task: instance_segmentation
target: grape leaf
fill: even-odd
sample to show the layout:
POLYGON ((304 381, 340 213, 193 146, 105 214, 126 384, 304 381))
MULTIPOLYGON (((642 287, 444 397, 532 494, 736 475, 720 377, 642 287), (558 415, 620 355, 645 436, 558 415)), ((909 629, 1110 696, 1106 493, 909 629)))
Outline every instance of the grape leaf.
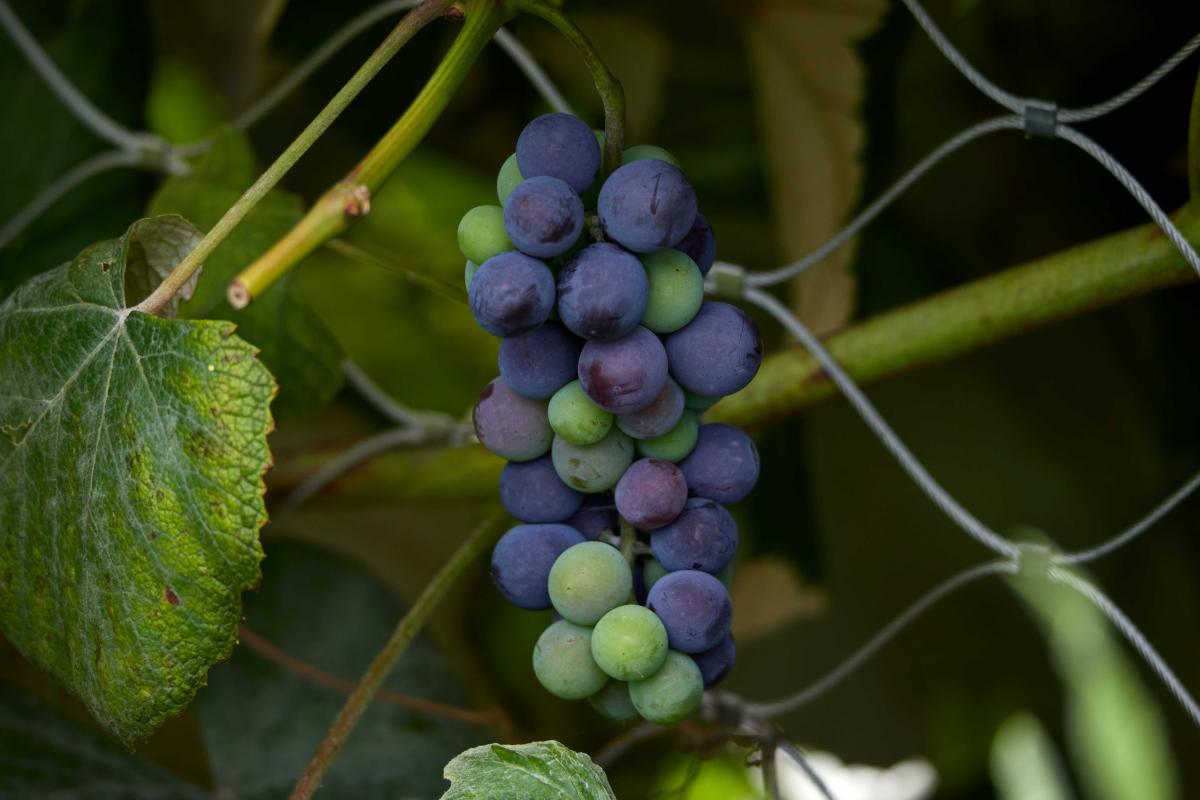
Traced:
MULTIPOLYGON (((281 390, 273 408, 277 417, 284 418, 327 403, 341 385, 341 351, 329 330, 303 299, 290 273, 245 309, 235 311, 225 303, 225 288, 234 276, 290 230, 304 213, 300 197, 276 190, 268 194, 206 260, 205 272, 190 300, 184 303, 180 315, 191 318, 219 318, 237 322, 239 336, 259 348, 259 357, 277 379, 281 390)), ((254 156, 243 133, 231 129, 220 134, 188 175, 168 178, 149 203, 148 214, 178 213, 205 229, 214 225, 258 174, 254 156)))
POLYGON ((270 375, 228 322, 167 320, 126 307, 126 261, 140 249, 147 253, 160 246, 159 236, 178 236, 178 218, 137 221, 122 237, 88 247, 72 262, 30 279, 0 306, 0 628, 21 652, 73 692, 109 732, 127 744, 147 735, 158 723, 186 707, 210 666, 230 652, 240 614, 240 592, 258 582, 261 551, 257 534, 265 519, 262 476, 271 459, 265 438, 273 425, 268 406, 276 388, 270 375))
POLYGON ((615 800, 615 796, 603 770, 586 755, 574 752, 555 740, 518 745, 491 744, 473 748, 460 754, 446 765, 444 775, 452 787, 442 795, 442 800, 473 800, 480 797, 489 800, 615 800))
POLYGON ((58 800, 126 800, 133 797, 143 800, 202 800, 209 795, 151 763, 127 752, 97 734, 62 716, 30 697, 10 688, 0 687, 0 798, 54 798, 58 800))
MULTIPOLYGON (((755 5, 745 28, 755 75, 770 186, 782 254, 789 259, 802 257, 821 245, 841 228, 857 199, 862 173, 860 154, 866 134, 858 117, 865 71, 853 46, 875 30, 888 8, 887 0, 858 0, 852 3, 819 3, 808 0, 769 0, 755 5)), ((851 270, 853 246, 847 246, 793 280, 793 305, 802 320, 820 334, 839 328, 852 316, 856 283, 851 270)))
MULTIPOLYGON (((265 658, 247 644, 251 635, 337 678, 357 681, 404 611, 391 593, 356 566, 332 554, 311 547, 274 540, 268 547, 262 588, 246 600, 246 636, 231 661, 212 670, 209 685, 198 694, 196 708, 219 795, 249 800, 285 797, 308 762, 346 698, 345 691, 318 684, 265 658)), ((378 702, 371 706, 322 781, 322 796, 355 798, 434 797, 443 785, 436 767, 480 738, 483 730, 378 702)), ((385 685, 387 690, 460 704, 465 700, 458 679, 442 655, 425 639, 415 641, 385 685)))

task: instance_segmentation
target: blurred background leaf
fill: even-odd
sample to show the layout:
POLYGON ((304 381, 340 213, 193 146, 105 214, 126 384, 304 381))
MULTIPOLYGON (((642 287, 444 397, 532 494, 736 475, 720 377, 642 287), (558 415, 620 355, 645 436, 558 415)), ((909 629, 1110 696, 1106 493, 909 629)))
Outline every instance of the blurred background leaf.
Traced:
POLYGON ((1066 780, 1064 768, 1053 741, 1035 717, 1024 711, 1004 721, 996 733, 992 748, 991 763, 992 778, 1003 800, 1072 800, 1073 794, 1066 780))

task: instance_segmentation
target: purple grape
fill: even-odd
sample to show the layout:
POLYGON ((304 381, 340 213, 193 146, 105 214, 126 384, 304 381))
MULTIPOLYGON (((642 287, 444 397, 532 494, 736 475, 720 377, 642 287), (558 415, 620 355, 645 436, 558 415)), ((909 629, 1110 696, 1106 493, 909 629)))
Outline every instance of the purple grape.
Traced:
POLYGON ((592 401, 602 408, 613 413, 627 413, 640 410, 652 404, 663 389, 667 380, 667 356, 660 340, 648 330, 639 326, 629 335, 613 342, 590 341, 583 347, 578 366, 578 375, 585 392, 592 401))
POLYGON ((714 647, 729 633, 732 617, 732 605, 727 591, 719 580, 705 572, 686 570, 669 573, 654 583, 648 594, 646 605, 659 616, 667 630, 670 648, 688 654, 704 652, 714 647))
POLYGON ((519 394, 534 399, 548 399, 563 386, 576 378, 577 365, 582 343, 561 325, 554 322, 548 322, 523 335, 502 340, 500 344, 498 362, 500 373, 508 385, 519 394))
POLYGON ((610 492, 585 495, 581 507, 565 523, 578 530, 586 539, 595 540, 606 534, 615 534, 620 531, 615 502, 610 492))
POLYGON ((691 452, 679 465, 687 481, 690 493, 695 496, 709 499, 728 505, 740 501, 753 489, 759 474, 759 456, 756 448, 749 436, 739 429, 725 424, 715 423, 700 426, 696 445, 691 452))
POLYGON ((544 323, 553 309, 555 296, 554 276, 544 262, 515 251, 508 251, 492 257, 479 266, 468 287, 469 302, 472 313, 479 325, 495 336, 504 337, 517 336, 532 330, 544 323))
POLYGON ((749 384, 757 372, 762 359, 760 335, 754 321, 740 309, 727 303, 710 301, 704 303, 695 318, 683 328, 664 338, 672 375, 682 388, 695 394, 711 397, 718 397, 734 393, 749 384))
POLYGON ((688 233, 697 217, 697 202, 693 188, 682 172, 667 162, 655 159, 646 159, 632 162, 620 167, 609 176, 600 191, 597 209, 600 221, 608 238, 637 253, 647 253, 672 247, 688 233))
POLYGON ((696 218, 691 228, 681 241, 673 247, 687 254, 698 266, 702 275, 707 275, 715 261, 716 253, 716 243, 714 233, 706 217, 701 213, 697 213, 696 218))
POLYGON ((532 610, 542 610, 551 608, 547 582, 551 567, 560 554, 570 547, 583 541, 582 535, 565 524, 537 524, 533 525, 519 525, 509 530, 497 543, 492 553, 491 570, 493 582, 506 600, 521 608, 532 610))
POLYGON ((547 455, 529 462, 510 462, 502 470, 499 483, 499 492, 502 505, 514 518, 527 523, 542 523, 561 522, 566 520, 578 511, 583 501, 583 495, 563 483, 555 471, 551 457, 547 455))
POLYGON ((663 389, 650 405, 638 411, 619 415, 616 419, 617 427, 631 437, 637 439, 650 439, 664 435, 673 429, 683 414, 685 400, 683 392, 675 382, 668 378, 663 389))
POLYGON ((570 259, 557 277, 558 311, 564 325, 576 334, 590 340, 612 340, 626 336, 637 326, 646 310, 649 296, 649 285, 645 269, 637 257, 613 244, 597 243, 583 248, 570 259))
POLYGON ((545 454, 549 449, 553 440, 553 433, 547 418, 547 402, 528 399, 513 391, 502 378, 496 378, 484 388, 474 408, 473 415, 475 432, 481 444, 494 453, 511 461, 529 461, 545 454))
POLYGON ((657 459, 641 459, 631 464, 617 484, 615 491, 615 500, 618 513, 636 527, 645 530, 652 530, 660 528, 676 519, 685 506, 688 490, 683 474, 676 465, 668 461, 657 459))
POLYGON ((504 227, 511 241, 521 252, 540 258, 549 258, 566 252, 578 239, 583 228, 584 210, 582 202, 576 193, 565 182, 552 177, 543 176, 526 179, 514 189, 504 203, 504 227))
POLYGON ((721 682, 733 668, 736 658, 736 647, 732 634, 728 634, 713 648, 691 656, 700 669, 705 689, 710 688, 721 682))
POLYGON ((737 526, 731 514, 721 504, 709 499, 696 497, 688 500, 682 512, 673 522, 655 531, 651 539, 652 552, 662 566, 669 571, 692 569, 715 574, 729 564, 736 553, 739 538, 737 526))
POLYGON ((601 153, 595 134, 582 120, 568 113, 550 113, 538 117, 528 123, 519 136, 516 147, 516 162, 521 175, 526 179, 538 176, 549 176, 564 181, 577 193, 581 194, 593 184, 599 172, 601 164, 601 153))

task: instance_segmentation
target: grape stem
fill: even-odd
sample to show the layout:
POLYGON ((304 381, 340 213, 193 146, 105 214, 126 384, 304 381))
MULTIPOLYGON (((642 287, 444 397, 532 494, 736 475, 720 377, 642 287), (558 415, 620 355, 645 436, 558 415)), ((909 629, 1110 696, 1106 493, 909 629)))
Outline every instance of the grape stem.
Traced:
POLYGON ((462 575, 491 545, 498 536, 508 518, 501 512, 492 512, 474 529, 429 583, 399 622, 390 638, 377 655, 345 703, 290 795, 291 800, 307 800, 315 794, 323 777, 369 706, 380 692, 387 678, 443 597, 462 575))
POLYGON ((628 564, 632 567, 635 559, 637 541, 635 527, 623 517, 619 517, 620 539, 620 549, 628 564))
POLYGON ((135 308, 140 312, 157 314, 188 281, 204 261, 325 132, 339 115, 370 81, 415 34, 433 20, 442 17, 452 0, 426 0, 402 18, 395 28, 322 110, 223 216, 193 249, 152 293, 135 308))
POLYGON ((571 19, 558 8, 544 0, 512 0, 512 6, 515 10, 539 17, 553 26, 573 45, 587 66, 603 105, 605 116, 605 169, 607 174, 620 166, 624 147, 625 99, 622 85, 605 63, 592 43, 571 19))
MULTIPOLYGON (((303 219, 256 261, 236 276, 227 289, 227 299, 234 308, 243 308, 314 250, 346 229, 353 219, 369 214, 372 197, 421 140, 442 112, 478 56, 500 27, 508 13, 501 0, 467 0, 463 28, 425 86, 392 127, 348 174, 319 198, 303 219)), ((443 8, 450 3, 442 1, 443 8)))

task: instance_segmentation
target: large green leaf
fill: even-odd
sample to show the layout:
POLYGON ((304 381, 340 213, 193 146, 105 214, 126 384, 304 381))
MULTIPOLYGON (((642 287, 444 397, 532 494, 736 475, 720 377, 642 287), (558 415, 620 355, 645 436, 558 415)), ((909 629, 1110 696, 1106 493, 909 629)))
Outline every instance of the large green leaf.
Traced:
MULTIPOLYGON (((346 698, 344 691, 328 688, 283 667, 243 644, 229 663, 213 669, 208 686, 197 695, 197 711, 220 796, 251 800, 285 797, 314 752, 346 698)), ((250 633, 332 676, 354 681, 362 674, 405 610, 391 593, 359 568, 326 551, 292 543, 276 542, 268 546, 262 589, 246 600, 246 623, 250 633)), ((482 730, 377 702, 369 709, 322 782, 322 796, 360 799, 432 796, 444 787, 436 769, 454 754, 483 738, 482 730)), ((453 669, 427 640, 415 641, 385 685, 390 691, 459 704, 465 699, 453 669)))
POLYGON ((200 800, 208 795, 151 763, 127 752, 111 742, 13 689, 0 687, 0 798, 54 798, 58 800, 127 800, 135 797, 139 800, 200 800))
POLYGON ((0 307, 0 628, 24 654, 71 690, 112 734, 129 744, 187 706, 210 666, 230 652, 240 614, 240 592, 258 580, 261 551, 256 534, 265 520, 262 475, 271 460, 265 437, 273 425, 268 406, 276 386, 230 322, 166 320, 127 308, 124 281, 127 261, 159 251, 161 236, 178 237, 178 218, 135 222, 123 237, 89 247, 72 262, 29 280, 0 307))
MULTIPOLYGON (((260 349, 260 357, 279 382, 280 390, 274 409, 277 416, 285 417, 326 403, 341 384, 341 352, 331 333, 305 302, 289 274, 247 308, 236 312, 225 303, 225 288, 233 277, 285 234, 303 216, 303 206, 299 197, 278 190, 269 193, 209 257, 193 297, 183 305, 181 315, 193 318, 219 318, 237 322, 239 335, 260 349)), ((149 214, 179 213, 206 230, 216 223, 257 175, 257 167, 248 143, 242 133, 230 130, 218 136, 207 153, 188 175, 166 179, 149 204, 149 214)))
POLYGON ((575 752, 556 741, 543 741, 520 745, 491 744, 473 748, 462 753, 445 766, 445 778, 451 782, 451 788, 442 795, 442 800, 590 800, 615 800, 615 796, 603 770, 585 754, 575 752))

